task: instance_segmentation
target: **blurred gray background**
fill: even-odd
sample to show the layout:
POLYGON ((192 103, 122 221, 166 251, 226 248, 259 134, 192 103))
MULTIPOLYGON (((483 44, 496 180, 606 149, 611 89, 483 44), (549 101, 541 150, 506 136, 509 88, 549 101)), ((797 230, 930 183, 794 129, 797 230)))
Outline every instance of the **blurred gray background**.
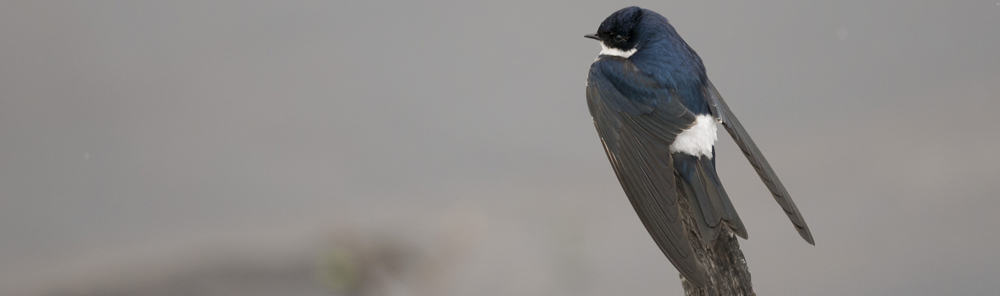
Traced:
POLYGON ((415 2, 407 1, 264 2, 0 1, 0 295, 317 295, 344 293, 346 284, 328 280, 335 264, 359 265, 365 255, 385 262, 391 282, 377 295, 682 295, 677 274, 641 226, 610 168, 587 111, 583 92, 588 69, 600 46, 585 37, 612 11, 635 4, 664 14, 704 60, 710 76, 782 178, 813 230, 817 246, 804 244, 728 136, 720 133, 719 172, 749 231, 751 240, 741 241, 759 295, 986 295, 1000 290, 1000 218, 1000 119, 1000 2, 992 1, 838 1, 829 3, 698 1, 578 2, 496 1, 415 2))

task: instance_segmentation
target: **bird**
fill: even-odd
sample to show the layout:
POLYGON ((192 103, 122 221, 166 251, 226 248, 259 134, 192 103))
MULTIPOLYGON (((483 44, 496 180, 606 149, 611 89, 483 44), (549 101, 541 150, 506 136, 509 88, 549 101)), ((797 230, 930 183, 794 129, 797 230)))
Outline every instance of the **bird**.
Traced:
POLYGON ((678 189, 684 192, 703 240, 709 247, 725 229, 747 240, 748 234, 720 180, 716 170, 715 146, 719 122, 726 129, 803 239, 811 245, 816 244, 803 217, 772 168, 707 76, 701 58, 679 35, 665 17, 653 11, 633 6, 615 11, 601 23, 596 33, 583 36, 600 42, 602 50, 590 67, 586 89, 587 104, 605 152, 623 189, 644 226, 660 249, 683 276, 698 285, 706 284, 706 274, 695 258, 678 203, 678 189))

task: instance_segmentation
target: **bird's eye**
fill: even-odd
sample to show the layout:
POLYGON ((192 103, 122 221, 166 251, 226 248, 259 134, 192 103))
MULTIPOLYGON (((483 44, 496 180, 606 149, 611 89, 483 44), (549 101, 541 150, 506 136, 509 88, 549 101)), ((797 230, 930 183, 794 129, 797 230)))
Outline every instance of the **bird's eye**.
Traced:
POLYGON ((617 42, 621 42, 625 41, 626 38, 624 36, 620 35, 615 35, 614 37, 614 41, 617 42))

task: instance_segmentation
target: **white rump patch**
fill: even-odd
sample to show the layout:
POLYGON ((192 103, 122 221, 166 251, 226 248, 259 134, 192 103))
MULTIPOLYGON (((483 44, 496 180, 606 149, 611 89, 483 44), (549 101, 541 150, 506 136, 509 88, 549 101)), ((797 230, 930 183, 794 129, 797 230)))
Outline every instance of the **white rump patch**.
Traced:
POLYGON ((709 114, 697 115, 695 125, 690 128, 685 130, 678 134, 675 140, 668 148, 671 153, 681 152, 695 156, 702 156, 713 157, 713 148, 714 144, 717 140, 717 127, 715 118, 709 114))
POLYGON ((638 48, 633 48, 627 51, 623 51, 619 49, 607 47, 603 42, 601 42, 602 50, 598 55, 606 55, 617 56, 625 58, 628 58, 636 52, 638 48))

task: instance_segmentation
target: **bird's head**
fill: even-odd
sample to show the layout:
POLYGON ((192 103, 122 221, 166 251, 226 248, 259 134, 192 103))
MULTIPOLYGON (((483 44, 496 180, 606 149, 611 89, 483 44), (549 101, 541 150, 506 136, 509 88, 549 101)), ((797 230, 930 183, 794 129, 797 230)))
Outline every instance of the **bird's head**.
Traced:
POLYGON ((639 37, 641 20, 643 16, 644 12, 641 8, 633 6, 624 8, 615 12, 606 18, 600 25, 596 34, 585 35, 585 37, 601 41, 602 49, 601 55, 612 55, 624 57, 629 57, 641 46, 639 37))

